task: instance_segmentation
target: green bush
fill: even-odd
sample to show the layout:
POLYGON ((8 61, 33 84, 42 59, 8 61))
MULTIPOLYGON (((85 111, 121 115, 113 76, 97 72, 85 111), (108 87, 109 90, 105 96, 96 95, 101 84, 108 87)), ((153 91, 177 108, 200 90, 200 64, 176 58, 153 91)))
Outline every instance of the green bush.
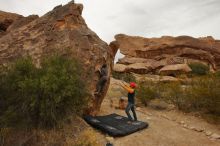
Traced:
POLYGON ((163 85, 166 90, 166 93, 165 91, 162 97, 169 102, 170 102, 177 106, 180 110, 186 111, 190 108, 189 107, 191 101, 187 95, 186 87, 182 85, 178 82, 173 82, 175 83, 168 83, 163 85))
POLYGON ((32 62, 31 58, 26 58, 20 59, 3 71, 0 76, 0 99, 1 103, 0 110, 0 122, 1 126, 14 126, 37 127, 52 127, 56 125, 61 121, 71 114, 81 114, 83 108, 87 101, 87 92, 84 81, 81 79, 81 75, 82 71, 79 63, 74 59, 65 58, 60 56, 54 56, 44 60, 43 61, 40 68, 36 68, 32 62))
POLYGON ((215 76, 209 76, 201 78, 195 79, 194 79, 189 89, 189 93, 190 93, 193 100, 191 101, 194 101, 193 108, 197 109, 198 110, 202 110, 211 114, 217 115, 220 116, 220 78, 219 78, 215 76))
POLYGON ((209 116, 212 115, 216 119, 220 119, 220 78, 216 75, 209 75, 205 76, 197 77, 192 79, 191 83, 184 85, 178 82, 168 83, 164 83, 144 82, 139 84, 139 88, 137 93, 137 97, 139 97, 142 102, 146 105, 151 99, 158 98, 158 97, 170 103, 173 103, 179 109, 186 112, 191 112, 196 111, 202 113, 203 115, 208 114, 209 116))
POLYGON ((160 96, 160 93, 158 89, 156 84, 152 82, 150 82, 144 81, 146 82, 142 82, 137 85, 139 85, 137 91, 137 96, 141 101, 144 105, 147 105, 148 104, 150 100, 154 99, 160 96))
POLYGON ((116 79, 122 80, 126 82, 136 82, 136 80, 134 76, 130 73, 121 73, 113 71, 112 73, 112 77, 116 79))
POLYGON ((207 65, 200 63, 192 63, 190 64, 189 65, 189 66, 192 70, 192 74, 199 75, 207 75, 209 72, 209 67, 207 65))
POLYGON ((220 71, 218 71, 214 73, 214 77, 215 76, 218 78, 220 78, 220 71))
POLYGON ((220 116, 220 78, 217 77, 213 75, 209 75, 211 76, 206 76, 198 78, 194 78, 191 83, 191 84, 184 86, 180 84, 176 83, 171 83, 167 84, 165 88, 166 88, 167 92, 165 93, 163 97, 167 99, 173 103, 181 110, 189 112, 192 111, 199 111, 215 115, 220 116))

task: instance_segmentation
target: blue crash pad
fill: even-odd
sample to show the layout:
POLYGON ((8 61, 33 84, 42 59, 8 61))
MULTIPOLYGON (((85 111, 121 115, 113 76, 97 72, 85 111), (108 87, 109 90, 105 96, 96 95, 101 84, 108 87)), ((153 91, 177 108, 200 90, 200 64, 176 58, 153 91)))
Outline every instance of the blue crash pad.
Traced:
POLYGON ((148 127, 148 123, 139 121, 129 121, 129 119, 128 118, 114 113, 115 114, 112 114, 104 116, 98 116, 92 117, 94 116, 89 116, 89 115, 84 117, 85 121, 89 124, 95 128, 96 128, 104 132, 109 134, 110 135, 115 137, 118 136, 124 136, 138 131, 148 127))

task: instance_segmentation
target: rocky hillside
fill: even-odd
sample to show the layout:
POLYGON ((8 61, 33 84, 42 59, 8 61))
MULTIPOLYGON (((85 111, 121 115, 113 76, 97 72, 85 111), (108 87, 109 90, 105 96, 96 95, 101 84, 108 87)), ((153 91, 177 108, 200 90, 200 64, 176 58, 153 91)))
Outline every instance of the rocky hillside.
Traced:
POLYGON ((0 11, 0 32, 6 31, 9 26, 15 21, 19 19, 23 18, 23 16, 13 13, 3 12, 5 11, 0 11))
POLYGON ((134 36, 130 36, 122 34, 115 35, 115 40, 112 44, 117 44, 120 49, 120 52, 126 56, 119 60, 115 66, 115 70, 119 72, 129 72, 131 71, 136 73, 143 74, 151 72, 159 72, 164 67, 168 65, 170 66, 166 68, 175 68, 181 71, 190 71, 188 67, 182 64, 189 64, 193 62, 199 62, 205 64, 209 66, 211 70, 220 70, 220 41, 216 40, 211 37, 198 38, 194 38, 189 36, 180 36, 178 37, 164 36, 160 38, 147 38, 134 36))
POLYGON ((103 41, 91 30, 89 29, 81 15, 83 10, 83 5, 71 2, 66 5, 62 6, 62 5, 56 7, 51 11, 41 17, 34 15, 26 17, 20 16, 20 15, 3 12, 0 12, 0 24, 2 32, 0 36, 0 65, 7 65, 8 63, 13 61, 24 56, 31 56, 37 66, 39 66, 42 58, 55 54, 59 54, 77 58, 83 63, 82 69, 83 67, 85 70, 84 74, 83 74, 88 81, 90 93, 90 101, 86 112, 90 114, 96 114, 100 107, 102 101, 107 91, 109 82, 106 85, 104 90, 102 94, 97 97, 94 97, 94 93, 97 83, 99 79, 99 75, 96 71, 106 62, 108 69, 108 74, 112 73, 111 72, 111 68, 114 57, 117 50, 112 49, 103 41))

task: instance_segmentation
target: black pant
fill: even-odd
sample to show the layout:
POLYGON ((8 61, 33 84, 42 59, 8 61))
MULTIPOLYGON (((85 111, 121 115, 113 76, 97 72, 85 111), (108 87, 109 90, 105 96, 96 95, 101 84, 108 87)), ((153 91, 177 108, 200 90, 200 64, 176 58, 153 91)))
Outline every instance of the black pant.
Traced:
POLYGON ((137 118, 136 113, 134 108, 134 104, 133 103, 129 103, 129 101, 125 111, 129 119, 129 120, 133 120, 133 119, 130 114, 129 111, 131 110, 133 114, 134 119, 136 122, 137 118))

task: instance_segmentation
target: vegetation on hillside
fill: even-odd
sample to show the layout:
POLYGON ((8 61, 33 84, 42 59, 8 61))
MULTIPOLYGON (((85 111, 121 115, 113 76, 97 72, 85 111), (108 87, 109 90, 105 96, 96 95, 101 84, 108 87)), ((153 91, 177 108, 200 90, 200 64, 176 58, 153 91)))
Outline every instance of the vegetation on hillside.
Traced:
POLYGON ((66 58, 59 56, 54 56, 43 60, 40 68, 37 68, 33 63, 32 59, 28 57, 20 59, 6 68, 1 68, 0 81, 0 127, 44 127, 48 128, 56 126, 60 122, 67 118, 69 114, 70 115, 77 114, 81 114, 83 109, 87 102, 87 91, 84 80, 82 80, 82 70, 78 61, 74 59, 66 58))
POLYGON ((138 95, 137 95, 143 103, 143 104, 147 105, 147 104, 151 99, 160 98, 174 104, 178 107, 178 109, 188 112, 194 111, 203 113, 204 114, 211 115, 214 117, 218 117, 220 120, 220 77, 216 75, 206 75, 208 76, 197 77, 193 78, 191 82, 185 85, 180 83, 181 82, 169 83, 154 83, 146 81, 147 82, 140 83, 140 85, 138 89, 138 95))
POLYGON ((122 80, 128 83, 131 82, 136 82, 136 80, 134 76, 130 73, 121 73, 113 71, 112 73, 112 77, 116 79, 122 80))
POLYGON ((201 75, 199 76, 203 75, 207 75, 209 72, 209 67, 207 65, 200 63, 190 63, 189 66, 192 70, 191 74, 192 73, 194 75, 201 75))

